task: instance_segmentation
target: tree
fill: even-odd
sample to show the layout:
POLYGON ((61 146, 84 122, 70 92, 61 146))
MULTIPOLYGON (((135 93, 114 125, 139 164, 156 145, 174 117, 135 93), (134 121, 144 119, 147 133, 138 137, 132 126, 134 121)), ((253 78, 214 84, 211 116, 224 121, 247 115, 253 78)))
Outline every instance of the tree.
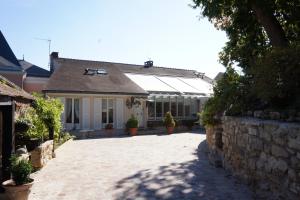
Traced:
POLYGON ((210 20, 217 28, 226 32, 229 40, 220 55, 220 62, 226 66, 229 66, 236 63, 245 70, 252 66, 256 58, 263 56, 265 51, 273 47, 285 47, 295 41, 299 41, 300 27, 300 11, 299 0, 279 0, 275 1, 267 0, 247 0, 243 1, 237 0, 192 0, 195 3, 194 8, 200 7, 202 11, 202 15, 210 20))
POLYGON ((49 132, 49 139, 54 139, 54 135, 55 133, 59 133, 61 130, 61 123, 60 118, 64 108, 63 109, 63 104, 57 99, 51 98, 47 98, 47 99, 42 97, 37 94, 35 94, 35 104, 34 106, 37 114, 47 128, 49 132))

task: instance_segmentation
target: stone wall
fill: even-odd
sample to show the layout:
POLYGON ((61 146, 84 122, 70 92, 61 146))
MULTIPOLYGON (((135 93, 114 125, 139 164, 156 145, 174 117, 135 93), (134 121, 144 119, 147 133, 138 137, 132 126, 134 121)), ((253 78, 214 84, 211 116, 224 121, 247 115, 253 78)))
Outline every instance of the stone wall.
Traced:
POLYGON ((48 140, 36 148, 32 151, 30 153, 30 159, 33 166, 33 167, 37 168, 41 168, 46 165, 47 162, 53 158, 53 140, 48 140))
POLYGON ((300 123, 287 123, 250 118, 224 117, 221 124, 214 127, 207 128, 207 141, 209 149, 209 158, 214 164, 221 165, 227 170, 247 183, 251 185, 256 192, 257 198, 270 199, 299 199, 300 193, 300 123))

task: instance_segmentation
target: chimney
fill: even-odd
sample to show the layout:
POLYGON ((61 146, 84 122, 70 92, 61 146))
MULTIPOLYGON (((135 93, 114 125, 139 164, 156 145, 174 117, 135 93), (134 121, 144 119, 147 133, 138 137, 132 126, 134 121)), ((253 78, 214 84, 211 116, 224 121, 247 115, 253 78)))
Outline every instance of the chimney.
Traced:
POLYGON ((151 60, 144 62, 144 68, 148 68, 153 67, 153 61, 151 60))
POLYGON ((54 59, 57 59, 58 58, 58 54, 60 53, 56 52, 52 52, 50 55, 50 70, 51 74, 54 72, 55 68, 54 59))

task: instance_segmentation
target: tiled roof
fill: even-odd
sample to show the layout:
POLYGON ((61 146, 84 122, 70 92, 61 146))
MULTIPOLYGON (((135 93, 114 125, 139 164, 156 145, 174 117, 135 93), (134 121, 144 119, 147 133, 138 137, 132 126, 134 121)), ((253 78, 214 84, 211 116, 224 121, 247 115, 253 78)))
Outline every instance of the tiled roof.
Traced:
POLYGON ((20 65, 17 59, 9 45, 6 40, 4 36, 0 30, 0 56, 2 57, 11 63, 12 63, 17 66, 21 66, 20 65))
POLYGON ((147 95, 148 93, 137 85, 126 76, 114 63, 100 62, 80 60, 59 58, 54 60, 59 67, 54 71, 49 80, 44 91, 51 92, 61 92, 84 93, 95 93, 118 94, 126 94, 147 95), (98 69, 102 69, 106 71, 108 75, 88 75, 84 73, 87 68, 96 70, 98 69))
POLYGON ((8 96, 13 97, 19 97, 27 99, 34 99, 34 97, 17 86, 13 83, 8 80, 2 76, 0 74, 0 95, 8 96))
POLYGON ((27 77, 46 77, 44 78, 50 77, 51 74, 50 71, 47 70, 37 66, 24 60, 19 60, 19 62, 24 70, 26 71, 27 75, 27 77))

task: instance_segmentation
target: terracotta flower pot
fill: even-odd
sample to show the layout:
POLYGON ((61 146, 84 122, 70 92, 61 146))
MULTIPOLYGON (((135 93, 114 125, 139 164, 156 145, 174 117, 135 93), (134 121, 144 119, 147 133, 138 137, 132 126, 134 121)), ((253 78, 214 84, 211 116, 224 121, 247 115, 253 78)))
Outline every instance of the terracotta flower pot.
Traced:
POLYGON ((174 127, 170 126, 172 127, 167 127, 167 132, 168 134, 172 134, 174 130, 174 127))
POLYGON ((137 128, 129 128, 130 135, 133 136, 137 135, 137 128))
POLYGON ((13 180, 8 180, 4 182, 3 181, 2 185, 5 190, 5 193, 10 200, 27 200, 30 192, 30 190, 34 182, 33 180, 29 183, 21 185, 16 186, 13 180))

